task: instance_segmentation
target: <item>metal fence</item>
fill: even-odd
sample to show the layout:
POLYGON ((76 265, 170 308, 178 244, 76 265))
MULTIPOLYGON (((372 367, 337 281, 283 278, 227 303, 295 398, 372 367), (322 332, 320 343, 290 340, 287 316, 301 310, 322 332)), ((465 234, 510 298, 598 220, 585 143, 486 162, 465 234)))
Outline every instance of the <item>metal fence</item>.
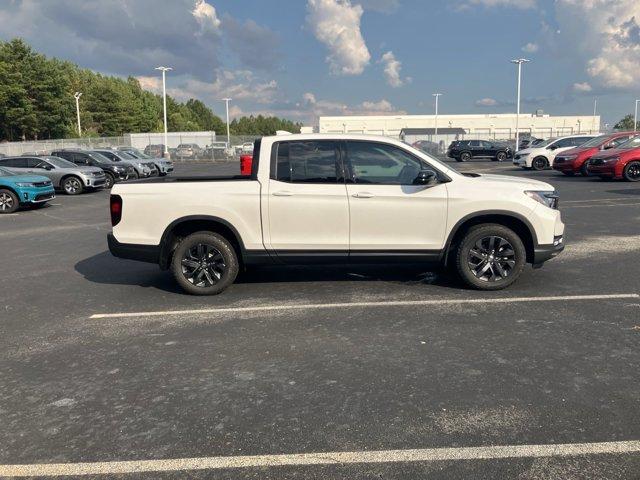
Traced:
MULTIPOLYGON (((152 156, 160 156, 165 149, 164 140, 164 135, 160 133, 149 133, 145 134, 129 134, 117 137, 89 137, 81 138, 0 143, 0 154, 7 156, 15 156, 27 154, 47 154, 54 150, 61 149, 90 149, 129 147, 136 148, 152 156)), ((228 144, 226 136, 217 135, 213 132, 172 132, 167 135, 167 148, 172 159, 178 161, 225 161, 237 159, 240 154, 252 152, 254 140, 260 135, 236 136, 231 136, 228 144)))

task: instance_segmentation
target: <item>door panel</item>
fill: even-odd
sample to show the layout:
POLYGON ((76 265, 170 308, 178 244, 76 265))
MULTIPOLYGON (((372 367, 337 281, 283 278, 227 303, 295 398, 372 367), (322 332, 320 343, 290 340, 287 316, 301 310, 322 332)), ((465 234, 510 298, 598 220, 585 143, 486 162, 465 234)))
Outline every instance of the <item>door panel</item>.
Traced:
POLYGON ((442 183, 430 186, 412 184, 420 170, 434 169, 410 153, 396 146, 381 143, 349 141, 345 144, 350 181, 347 186, 350 215, 350 252, 366 251, 439 250, 443 248, 447 217, 447 191, 446 184, 442 183))

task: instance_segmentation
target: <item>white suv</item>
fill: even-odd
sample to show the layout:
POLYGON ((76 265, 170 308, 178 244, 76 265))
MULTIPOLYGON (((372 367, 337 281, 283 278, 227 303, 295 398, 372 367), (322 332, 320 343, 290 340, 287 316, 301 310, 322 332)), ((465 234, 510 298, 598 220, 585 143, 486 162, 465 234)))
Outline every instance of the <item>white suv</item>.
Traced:
POLYGON ((595 137, 595 135, 589 135, 584 134, 580 135, 574 135, 556 138, 552 138, 531 148, 524 149, 519 151, 514 155, 513 164, 528 169, 541 170, 551 167, 557 154, 563 151, 579 146, 595 137))

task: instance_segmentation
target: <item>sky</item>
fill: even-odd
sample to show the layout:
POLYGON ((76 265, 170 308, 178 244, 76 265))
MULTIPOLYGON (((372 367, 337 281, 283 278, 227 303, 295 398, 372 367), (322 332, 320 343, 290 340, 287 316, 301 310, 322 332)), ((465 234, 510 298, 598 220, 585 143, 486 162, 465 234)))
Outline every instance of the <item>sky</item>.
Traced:
POLYGON ((432 114, 434 110, 433 92, 442 93, 438 105, 441 114, 483 114, 515 112, 516 67, 508 61, 518 57, 532 60, 523 66, 522 111, 533 112, 539 108, 552 115, 592 114, 596 98, 604 122, 612 124, 633 110, 635 98, 640 98, 640 0, 0 0, 0 39, 23 38, 39 51, 106 74, 137 77, 145 88, 159 93, 162 84, 155 66, 164 65, 174 68, 167 76, 168 92, 180 100, 199 98, 224 117, 222 98, 231 97, 231 115, 271 114, 313 125, 320 115, 365 114, 432 114))

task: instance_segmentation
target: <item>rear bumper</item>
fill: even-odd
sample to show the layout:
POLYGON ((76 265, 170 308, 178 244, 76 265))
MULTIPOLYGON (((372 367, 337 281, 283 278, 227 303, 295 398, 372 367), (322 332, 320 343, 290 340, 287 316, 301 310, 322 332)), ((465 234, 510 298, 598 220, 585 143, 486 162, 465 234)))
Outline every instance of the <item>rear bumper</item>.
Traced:
POLYGON ((112 233, 107 235, 107 238, 109 250, 113 256, 120 258, 145 262, 150 263, 159 263, 160 246, 119 243, 112 233))
POLYGON ((553 258, 562 252, 565 248, 563 236, 555 236, 553 244, 545 245, 539 245, 534 248, 534 257, 532 262, 534 266, 541 266, 545 262, 553 258))

